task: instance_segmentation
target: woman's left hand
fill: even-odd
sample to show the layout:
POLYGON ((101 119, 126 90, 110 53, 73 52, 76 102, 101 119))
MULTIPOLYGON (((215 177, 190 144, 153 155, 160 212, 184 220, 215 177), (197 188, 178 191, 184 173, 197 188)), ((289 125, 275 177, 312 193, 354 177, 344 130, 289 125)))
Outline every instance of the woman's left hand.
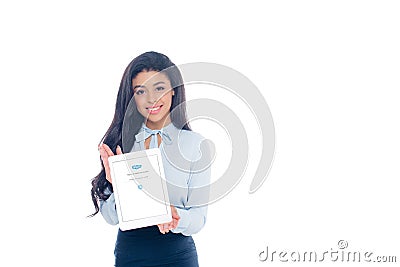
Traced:
POLYGON ((158 224, 159 229, 162 234, 168 233, 171 230, 176 228, 179 222, 180 218, 177 211, 175 207, 171 205, 171 210, 172 220, 170 223, 158 224))

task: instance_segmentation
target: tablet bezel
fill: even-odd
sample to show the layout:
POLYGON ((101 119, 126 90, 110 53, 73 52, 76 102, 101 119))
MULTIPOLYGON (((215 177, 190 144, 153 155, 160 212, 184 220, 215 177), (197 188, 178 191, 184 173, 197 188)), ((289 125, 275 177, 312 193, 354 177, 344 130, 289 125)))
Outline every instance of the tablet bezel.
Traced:
MULTIPOLYGON (((160 149, 158 148, 153 148, 149 149, 143 150, 112 156, 108 158, 113 187, 117 213, 119 222, 119 228, 123 231, 135 229, 164 223, 168 223, 172 221, 171 209, 169 205, 169 199, 167 187, 161 154, 160 149), (167 213, 159 215, 158 213, 153 216, 144 218, 139 218, 127 221, 122 221, 121 210, 121 202, 120 202, 118 186, 119 186, 119 180, 123 177, 116 177, 114 170, 114 163, 118 162, 131 160, 136 158, 153 156, 153 155, 157 156, 158 160, 159 168, 159 174, 161 178, 161 185, 164 192, 164 204, 160 203, 155 204, 165 205, 167 213)), ((151 198, 151 196, 146 194, 147 197, 151 198)), ((130 171, 128 166, 127 168, 129 172, 130 171)), ((134 208, 134 205, 131 207, 134 208)))

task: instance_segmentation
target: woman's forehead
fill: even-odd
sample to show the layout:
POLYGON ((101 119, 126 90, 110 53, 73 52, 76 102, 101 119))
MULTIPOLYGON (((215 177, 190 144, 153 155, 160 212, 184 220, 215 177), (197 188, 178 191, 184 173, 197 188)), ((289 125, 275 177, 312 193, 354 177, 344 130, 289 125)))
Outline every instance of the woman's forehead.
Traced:
POLYGON ((152 86, 160 82, 170 83, 168 78, 164 72, 150 71, 143 71, 139 73, 138 73, 135 78, 132 79, 132 81, 133 85, 137 85, 152 86))

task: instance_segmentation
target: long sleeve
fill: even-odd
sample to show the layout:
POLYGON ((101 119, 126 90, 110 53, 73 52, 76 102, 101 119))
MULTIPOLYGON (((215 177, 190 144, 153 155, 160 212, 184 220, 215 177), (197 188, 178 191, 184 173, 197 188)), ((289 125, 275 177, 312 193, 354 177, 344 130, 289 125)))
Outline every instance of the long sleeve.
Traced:
POLYGON ((111 193, 111 194, 107 200, 100 200, 100 211, 102 215, 106 222, 112 225, 115 225, 119 223, 115 205, 115 200, 114 193, 111 193))
MULTIPOLYGON (((182 207, 176 207, 180 218, 177 228, 173 229, 172 232, 177 233, 181 233, 188 236, 196 233, 200 231, 204 226, 206 222, 209 196, 209 188, 211 177, 211 167, 209 166, 203 170, 196 172, 192 172, 188 182, 187 195, 186 202, 185 200, 182 207)), ((206 147, 205 151, 203 151, 203 157, 202 161, 210 162, 210 150, 206 147)))
POLYGON ((207 206, 203 207, 194 207, 187 209, 177 208, 178 213, 180 217, 180 220, 177 227, 177 228, 170 230, 175 233, 181 233, 184 235, 189 236, 198 232, 203 228, 206 222, 207 208, 207 206))

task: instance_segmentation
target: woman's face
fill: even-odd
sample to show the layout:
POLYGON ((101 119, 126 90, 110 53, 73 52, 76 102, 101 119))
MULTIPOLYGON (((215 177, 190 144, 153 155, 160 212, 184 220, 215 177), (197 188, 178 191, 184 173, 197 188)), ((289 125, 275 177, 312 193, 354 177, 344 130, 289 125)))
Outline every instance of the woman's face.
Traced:
POLYGON ((171 87, 170 81, 164 73, 155 71, 142 71, 132 80, 132 84, 134 92, 134 97, 138 111, 145 119, 146 126, 152 129, 160 129, 171 122, 170 117, 170 109, 174 92, 171 87))

